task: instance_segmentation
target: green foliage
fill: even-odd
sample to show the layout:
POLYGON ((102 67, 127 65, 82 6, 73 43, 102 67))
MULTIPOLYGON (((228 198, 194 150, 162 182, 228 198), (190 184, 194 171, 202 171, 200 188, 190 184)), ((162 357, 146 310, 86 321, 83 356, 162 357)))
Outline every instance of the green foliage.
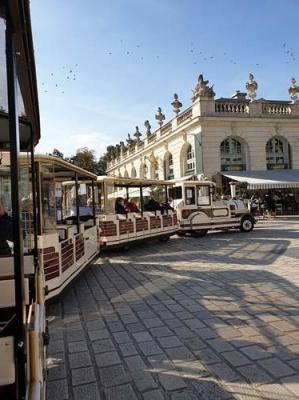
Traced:
POLYGON ((88 171, 92 172, 97 173, 97 163, 95 157, 95 151, 93 150, 88 149, 87 147, 84 147, 77 150, 76 155, 75 155, 70 158, 70 162, 88 171))
POLYGON ((52 153, 49 153, 50 156, 52 156, 60 158, 64 160, 65 160, 64 154, 59 150, 56 148, 54 148, 52 153))
MULTIPOLYGON (((49 155, 60 158, 66 161, 76 165, 97 175, 106 175, 107 163, 109 161, 109 157, 107 152, 104 154, 97 160, 95 155, 95 151, 86 147, 82 147, 84 148, 79 148, 76 152, 76 154, 70 157, 64 157, 64 154, 59 150, 55 148, 49 155)), ((112 145, 108 147, 114 148, 112 145)))

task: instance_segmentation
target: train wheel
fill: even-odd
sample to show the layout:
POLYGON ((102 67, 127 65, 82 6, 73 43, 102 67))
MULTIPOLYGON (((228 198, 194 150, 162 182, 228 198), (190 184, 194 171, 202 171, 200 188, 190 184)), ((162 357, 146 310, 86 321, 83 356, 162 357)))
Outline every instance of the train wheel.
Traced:
POLYGON ((241 221, 240 228, 241 232, 243 232, 247 233, 252 231, 254 227, 254 219, 250 216, 244 216, 241 221))
POLYGON ((208 230, 206 229, 202 229, 200 230, 191 230, 190 232, 191 236, 196 237, 203 237, 207 234, 208 230))
POLYGON ((169 235, 166 235, 159 237, 159 241, 162 242, 167 242, 170 238, 170 236, 169 235))
POLYGON ((182 231, 178 232, 177 231, 177 235, 180 237, 184 237, 186 234, 186 232, 182 231))

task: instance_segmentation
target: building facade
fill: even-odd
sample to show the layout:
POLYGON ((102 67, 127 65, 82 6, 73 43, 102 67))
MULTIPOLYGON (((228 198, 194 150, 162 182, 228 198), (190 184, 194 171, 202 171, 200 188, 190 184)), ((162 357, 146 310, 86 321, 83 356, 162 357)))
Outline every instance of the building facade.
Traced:
POLYGON ((231 98, 223 98, 215 99, 214 88, 209 86, 200 74, 196 87, 193 91, 192 104, 185 111, 180 111, 181 105, 176 94, 172 105, 176 116, 164 124, 165 117, 159 107, 156 119, 161 127, 152 133, 149 121, 145 122, 146 131, 142 137, 137 126, 133 140, 129 135, 126 145, 122 142, 114 147, 110 153, 110 160, 107 170, 107 174, 125 177, 138 177, 164 179, 174 179, 193 174, 203 174, 209 178, 213 178, 218 172, 233 171, 254 171, 280 169, 299 169, 299 104, 297 96, 299 89, 294 78, 289 89, 291 101, 284 101, 256 99, 257 84, 253 77, 250 73, 249 80, 246 85, 247 93, 236 92, 231 98))

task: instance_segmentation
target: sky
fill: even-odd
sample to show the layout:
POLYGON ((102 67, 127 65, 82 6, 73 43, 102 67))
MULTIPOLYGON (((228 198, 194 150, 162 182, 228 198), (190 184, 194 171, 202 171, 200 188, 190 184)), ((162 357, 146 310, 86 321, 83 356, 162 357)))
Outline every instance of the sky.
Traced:
POLYGON ((192 91, 201 72, 214 86, 216 97, 229 97, 237 90, 244 91, 249 72, 253 73, 259 86, 257 98, 288 100, 288 89, 292 77, 299 79, 299 52, 298 29, 299 0, 253 0, 248 3, 237 0, 84 0, 31 0, 32 23, 38 83, 41 123, 41 139, 37 152, 48 153, 57 148, 68 156, 75 154, 78 148, 87 146, 100 156, 109 144, 115 144, 133 134, 137 124, 141 132, 145 132, 144 121, 149 119, 153 131, 158 127, 154 116, 160 105, 167 121, 174 117, 171 105, 174 93, 178 93, 183 109, 190 106, 192 91))

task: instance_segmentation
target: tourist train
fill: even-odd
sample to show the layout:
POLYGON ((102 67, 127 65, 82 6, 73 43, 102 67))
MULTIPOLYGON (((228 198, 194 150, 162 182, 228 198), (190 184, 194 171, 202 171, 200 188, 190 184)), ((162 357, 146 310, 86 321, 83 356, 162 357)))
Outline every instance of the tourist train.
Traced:
POLYGON ((246 208, 238 202, 217 204, 213 200, 214 183, 190 178, 184 181, 166 181, 150 179, 126 178, 96 175, 56 157, 33 154, 40 137, 39 111, 29 7, 28 0, 0 1, 0 60, 6 60, 5 68, 1 68, 1 78, 8 90, 1 99, 0 110, 0 398, 7 399, 45 400, 46 396, 46 348, 49 338, 46 321, 45 301, 57 295, 104 249, 123 248, 140 241, 158 240, 167 241, 172 235, 190 233, 194 236, 203 236, 209 229, 238 228, 248 233, 253 227, 254 220, 246 208))
POLYGON ((201 237, 206 235, 209 230, 220 229, 238 228, 243 232, 249 232, 254 228, 255 220, 248 209, 244 204, 242 200, 237 200, 235 194, 235 185, 231 183, 231 189, 232 195, 230 200, 218 199, 215 193, 216 186, 214 182, 204 180, 200 180, 196 176, 192 177, 187 177, 176 182, 174 187, 169 190, 169 197, 173 199, 173 204, 178 216, 178 235, 183 236, 188 233, 195 237, 201 237))
POLYGON ((34 176, 33 149, 40 139, 40 130, 38 100, 29 7, 29 2, 13 0, 7 1, 0 0, 0 80, 3 85, 1 90, 0 119, 0 153, 1 157, 0 168, 0 399, 25 400, 45 399, 45 386, 46 366, 45 347, 48 339, 45 315, 45 293, 44 272, 39 263, 36 222, 36 198, 32 195, 35 191, 35 181, 23 170, 20 160, 20 152, 26 153, 31 167, 30 175, 34 176), (30 226, 26 227, 22 209, 23 205, 21 198, 32 199, 32 216, 30 226), (6 163, 3 162, 3 150, 6 154, 6 163))
POLYGON ((104 176, 97 179, 99 194, 101 213, 99 218, 100 234, 100 242, 103 247, 111 248, 113 246, 124 246, 134 243, 141 240, 147 240, 157 238, 161 241, 167 241, 169 237, 177 232, 177 218, 176 211, 169 205, 167 196, 169 187, 173 185, 169 182, 134 178, 122 178, 116 177, 104 176), (117 210, 115 203, 124 198, 125 210, 117 210), (121 214, 116 211, 123 211, 121 214))

